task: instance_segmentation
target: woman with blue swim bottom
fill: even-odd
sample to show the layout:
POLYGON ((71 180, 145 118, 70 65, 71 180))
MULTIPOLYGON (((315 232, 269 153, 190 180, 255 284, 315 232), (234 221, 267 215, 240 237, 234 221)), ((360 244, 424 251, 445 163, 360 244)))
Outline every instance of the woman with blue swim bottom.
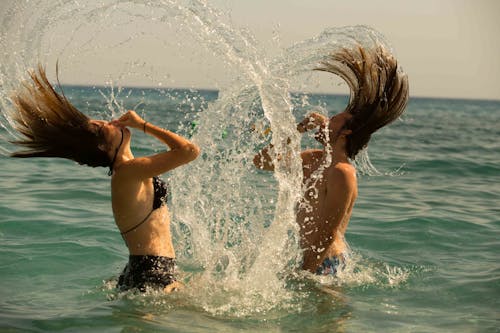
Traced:
MULTIPOLYGON (((303 175, 303 195, 297 205, 296 217, 300 232, 300 241, 303 252, 302 269, 321 275, 335 275, 345 264, 348 246, 344 237, 358 193, 356 170, 352 163, 359 151, 366 147, 373 133, 398 118, 405 109, 408 98, 408 82, 406 74, 399 68, 395 59, 383 46, 377 43, 373 48, 365 48, 360 45, 356 47, 342 49, 327 56, 316 69, 339 75, 347 82, 351 90, 351 98, 346 109, 330 118, 318 113, 312 113, 305 117, 296 127, 300 134, 310 130, 318 129, 314 138, 323 145, 323 149, 310 149, 301 152, 303 175)), ((254 164, 261 169, 274 171, 274 160, 284 158, 269 145, 254 157, 254 164)))
POLYGON ((30 157, 57 157, 69 159, 93 167, 101 166, 110 168, 112 208, 116 224, 129 250, 129 261, 118 281, 118 286, 121 290, 136 289, 144 291, 150 287, 168 292, 182 286, 174 277, 175 257, 170 230, 170 220, 167 205, 167 185, 157 176, 194 160, 199 155, 199 148, 187 139, 145 121, 133 111, 129 111, 117 119, 109 122, 91 119, 76 109, 63 94, 57 93, 47 79, 44 69, 40 65, 37 70, 30 72, 30 79, 22 84, 12 96, 14 127, 21 134, 21 138, 14 142, 26 149, 12 154, 13 157, 25 158, 30 157), (135 129, 158 139, 171 149, 150 156, 136 157, 132 154, 130 143, 132 135, 130 129, 135 129))

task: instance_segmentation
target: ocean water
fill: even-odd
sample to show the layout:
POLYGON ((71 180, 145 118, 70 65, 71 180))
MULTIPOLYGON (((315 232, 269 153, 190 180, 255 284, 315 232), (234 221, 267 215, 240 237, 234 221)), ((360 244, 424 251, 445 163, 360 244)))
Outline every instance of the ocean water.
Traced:
MULTIPOLYGON (((500 223, 498 206, 500 169, 500 101, 411 98, 401 119, 377 132, 359 162, 359 195, 346 236, 352 252, 349 264, 336 278, 321 278, 296 270, 300 257, 293 208, 300 191, 301 178, 299 160, 273 174, 254 169, 252 156, 269 142, 295 154, 301 148, 317 146, 310 134, 300 138, 293 128, 312 109, 330 115, 346 108, 348 96, 304 93, 319 85, 321 80, 310 70, 329 52, 359 44, 369 47, 375 39, 390 48, 382 35, 365 26, 326 28, 322 33, 282 50, 277 35, 272 42, 277 54, 245 30, 233 26, 230 16, 202 0, 166 0, 145 3, 133 0, 43 1, 17 1, 0 15, 0 46, 3 50, 0 74, 0 332, 498 332, 500 301, 500 223), (8 95, 26 75, 26 70, 39 62, 48 66, 49 77, 58 58, 61 77, 67 79, 71 69, 84 68, 81 77, 93 71, 102 86, 63 86, 64 93, 75 106, 93 118, 109 120, 132 108, 147 120, 191 138, 203 150, 198 160, 164 175, 171 187, 170 211, 180 279, 186 284, 185 290, 171 295, 120 293, 113 287, 128 258, 127 250, 115 226, 111 212, 108 170, 85 167, 63 159, 14 159, 7 156, 15 149, 8 141, 16 137, 10 126, 8 95), (185 56, 202 76, 209 76, 217 90, 125 88, 126 79, 139 79, 153 87, 176 86, 175 62, 155 66, 157 53, 141 52, 158 45, 163 53, 185 56), (224 65, 225 83, 212 76, 212 56, 224 65), (106 66, 102 73, 90 65, 98 63, 106 66), (291 137, 291 146, 281 145, 291 137)), ((134 132, 132 149, 137 156, 154 153, 165 147, 140 132, 134 132)))
MULTIPOLYGON (((375 134, 370 144, 369 155, 373 168, 359 174, 359 196, 346 237, 352 250, 353 258, 349 268, 337 278, 321 279, 289 269, 274 272, 261 262, 275 262, 269 242, 278 244, 294 238, 289 231, 270 240, 264 236, 273 232, 273 223, 283 223, 274 219, 279 185, 273 175, 249 167, 252 156, 246 153, 244 146, 258 147, 243 140, 230 139, 237 129, 225 128, 217 136, 222 144, 214 151, 199 133, 203 133, 203 116, 217 100, 217 91, 122 89, 124 109, 135 107, 149 120, 193 138, 205 152, 193 165, 164 175, 170 182, 173 199, 170 204, 181 276, 188 288, 173 295, 119 293, 113 288, 117 277, 127 260, 127 250, 114 224, 110 207, 109 179, 104 168, 90 168, 60 159, 40 159, 22 160, 1 156, 0 233, 0 330, 7 332, 428 332, 497 332, 499 321, 500 266, 498 261, 500 224, 498 203, 500 150, 498 141, 500 113, 500 101, 486 101, 412 98, 402 119, 375 134), (230 203, 221 208, 217 191, 230 203), (189 221, 189 215, 207 217, 202 221, 189 221), (248 197, 238 187, 250 187, 252 191, 248 197), (231 154, 236 141, 242 152, 231 154), (201 183, 202 194, 191 183, 201 183), (225 162, 233 167, 224 171, 225 162), (227 221, 225 213, 232 214, 227 221)), ((108 104, 106 88, 66 87, 65 94, 84 113, 104 115, 108 104)), ((338 110, 348 101, 346 96, 292 94, 291 102, 297 103, 297 120, 301 113, 299 104, 306 96, 310 105, 322 105, 331 110, 338 110)), ((140 133, 134 133, 133 148, 136 155, 150 154, 162 147, 140 133)), ((313 144, 310 137, 302 141, 304 147, 313 144)), ((293 253, 277 260, 294 260, 293 253)))

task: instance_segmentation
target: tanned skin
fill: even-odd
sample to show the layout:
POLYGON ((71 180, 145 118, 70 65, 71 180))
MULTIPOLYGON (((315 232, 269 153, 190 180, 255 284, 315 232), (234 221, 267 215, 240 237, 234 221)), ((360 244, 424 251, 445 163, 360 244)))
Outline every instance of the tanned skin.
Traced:
MULTIPOLYGON (((297 222, 300 227, 300 241, 303 252, 303 269, 314 273, 325 259, 334 256, 338 256, 345 252, 347 248, 344 236, 349 222, 357 195, 357 183, 355 167, 349 162, 346 151, 346 138, 352 131, 344 129, 345 122, 353 116, 347 112, 342 112, 329 119, 319 113, 312 113, 297 125, 297 130, 302 133, 319 128, 316 139, 324 145, 323 149, 311 149, 301 152, 304 192, 297 206, 297 222)), ((271 147, 266 147, 254 157, 254 163, 257 168, 274 172, 273 160, 270 154, 271 147)))
MULTIPOLYGON (((193 160, 199 155, 199 148, 188 140, 174 133, 144 121, 135 111, 129 111, 118 119, 110 122, 95 120, 91 121, 106 137, 108 144, 107 150, 111 158, 116 155, 111 182, 112 202, 112 208, 116 224, 122 232, 133 227, 150 213, 154 194, 151 178, 176 168, 193 160), (154 155, 141 157, 134 157, 130 148, 131 134, 129 128, 133 128, 151 136, 165 144, 169 149, 154 155)), ((147 222, 123 236, 131 255, 151 255, 175 258, 175 254, 170 231, 170 220, 167 205, 163 205, 151 213, 147 222)), ((180 288, 180 283, 176 281, 165 288, 166 292, 180 288)))

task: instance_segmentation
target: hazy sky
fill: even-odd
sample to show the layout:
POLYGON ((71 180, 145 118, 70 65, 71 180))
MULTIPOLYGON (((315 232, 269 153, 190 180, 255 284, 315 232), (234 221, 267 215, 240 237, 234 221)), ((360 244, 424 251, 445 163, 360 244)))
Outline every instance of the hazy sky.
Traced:
MULTIPOLYGON (((411 95, 418 96, 500 99, 500 1, 494 0, 288 0, 206 0, 211 6, 229 14, 232 27, 247 29, 263 50, 284 48, 317 35, 327 28, 349 25, 368 25, 380 31, 389 41, 394 48, 399 62, 409 75, 411 95)), ((145 61, 145 68, 151 68, 151 82, 162 81, 154 76, 165 79, 165 86, 173 85, 203 88, 216 88, 226 81, 231 72, 226 71, 223 63, 214 63, 193 45, 178 47, 183 42, 155 30, 153 38, 146 33, 128 44, 112 46, 113 35, 134 28, 133 24, 121 25, 118 30, 109 29, 99 36, 101 29, 92 31, 92 25, 82 28, 82 20, 75 16, 63 29, 73 30, 78 27, 78 33, 72 36, 72 43, 80 44, 77 52, 67 53, 56 51, 63 69, 62 81, 70 83, 90 83, 103 84, 107 72, 122 71, 126 63, 145 61), (96 40, 88 45, 107 45, 99 51, 93 46, 85 51, 86 40, 95 35, 96 40)), ((68 44, 63 30, 50 32, 49 42, 43 48, 57 50, 58 40, 68 44)), ((125 76, 120 84, 144 84, 139 79, 125 76)), ((15 0, 0 0, 0 8, 8 6, 15 0)))
POLYGON ((325 27, 363 24, 371 26, 384 34, 391 43, 401 64, 409 76, 412 96, 432 96, 500 99, 500 1, 496 0, 294 0, 214 0, 214 4, 232 9, 233 19, 236 24, 249 27, 259 39, 270 38, 271 31, 279 24, 279 30, 283 44, 290 44, 319 34, 325 27))

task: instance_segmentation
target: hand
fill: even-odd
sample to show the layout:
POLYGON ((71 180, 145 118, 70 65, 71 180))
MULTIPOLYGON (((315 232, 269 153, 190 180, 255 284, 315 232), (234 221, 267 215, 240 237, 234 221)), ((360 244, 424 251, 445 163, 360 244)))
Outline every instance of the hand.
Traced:
POLYGON ((301 133, 303 133, 309 130, 311 130, 317 127, 322 126, 328 122, 328 118, 325 116, 321 114, 314 112, 304 118, 297 126, 297 130, 301 133))
POLYGON ((326 133, 327 127, 327 123, 323 123, 319 128, 317 132, 315 133, 314 137, 316 141, 325 146, 326 146, 327 141, 326 138, 327 138, 326 133))
POLYGON ((119 119, 111 121, 111 123, 119 126, 132 127, 130 128, 142 129, 142 125, 143 126, 145 121, 134 111, 133 110, 129 110, 129 111, 120 117, 119 119))

